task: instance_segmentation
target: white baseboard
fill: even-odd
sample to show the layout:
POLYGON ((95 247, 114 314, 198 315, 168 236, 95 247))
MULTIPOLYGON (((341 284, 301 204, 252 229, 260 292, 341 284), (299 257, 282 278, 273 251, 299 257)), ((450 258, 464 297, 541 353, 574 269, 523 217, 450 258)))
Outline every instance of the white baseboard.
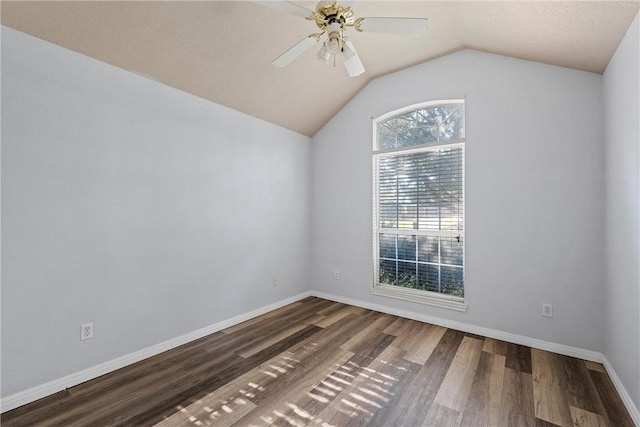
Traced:
POLYGON ((607 372, 627 409, 634 422, 636 426, 640 426, 640 412, 639 408, 635 406, 633 400, 622 383, 619 377, 613 367, 605 355, 604 359, 603 364, 607 372))
POLYGON ((564 345, 506 332, 482 327, 465 323, 394 308, 341 296, 320 292, 312 291, 310 295, 364 308, 445 327, 530 347, 568 356, 596 362, 603 363, 605 368, 631 416, 636 426, 640 426, 640 412, 609 362, 602 353, 592 351, 564 345))
POLYGON ((548 351, 569 356, 602 363, 603 359, 602 353, 550 342, 515 334, 465 323, 400 309, 393 308, 382 305, 326 293, 322 292, 312 292, 311 294, 318 297, 398 316, 474 334, 548 351))
POLYGON ((240 323, 302 299, 311 296, 311 292, 305 292, 300 294, 214 324, 206 327, 123 356, 73 374, 46 383, 6 397, 0 400, 0 412, 5 412, 87 381, 158 354, 240 323))
POLYGON ((6 397, 0 400, 0 412, 5 412, 108 373, 224 329, 310 296, 313 296, 420 321, 526 346, 582 359, 603 363, 616 388, 636 425, 640 427, 640 413, 608 360, 600 353, 501 331, 404 310, 327 293, 314 291, 308 291, 206 327, 87 369, 6 397))

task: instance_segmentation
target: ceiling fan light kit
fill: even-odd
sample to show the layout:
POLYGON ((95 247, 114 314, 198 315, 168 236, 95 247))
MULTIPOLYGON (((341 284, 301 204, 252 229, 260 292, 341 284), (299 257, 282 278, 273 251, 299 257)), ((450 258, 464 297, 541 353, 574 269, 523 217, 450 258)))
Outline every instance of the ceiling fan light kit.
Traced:
POLYGON ((373 18, 361 17, 356 19, 353 10, 350 6, 344 6, 335 1, 320 1, 313 12, 299 5, 285 1, 260 2, 260 4, 305 18, 314 21, 321 32, 312 34, 306 37, 273 61, 273 65, 283 67, 288 65, 324 38, 323 44, 316 56, 321 62, 336 65, 336 58, 340 57, 350 77, 360 76, 365 70, 363 65, 352 42, 344 36, 345 29, 351 27, 360 32, 372 32, 405 35, 417 35, 426 31, 428 22, 426 18, 399 18, 377 17, 373 18))

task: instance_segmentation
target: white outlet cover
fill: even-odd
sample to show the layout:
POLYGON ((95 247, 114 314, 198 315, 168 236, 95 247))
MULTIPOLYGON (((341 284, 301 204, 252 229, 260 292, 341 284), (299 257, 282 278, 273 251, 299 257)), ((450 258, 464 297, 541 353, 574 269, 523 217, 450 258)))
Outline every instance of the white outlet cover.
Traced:
POLYGON ((552 305, 547 303, 543 303, 542 308, 542 316, 547 317, 553 317, 553 312, 552 305))
POLYGON ((80 327, 80 338, 81 340, 85 340, 93 338, 93 323, 85 323, 87 324, 82 324, 80 327))

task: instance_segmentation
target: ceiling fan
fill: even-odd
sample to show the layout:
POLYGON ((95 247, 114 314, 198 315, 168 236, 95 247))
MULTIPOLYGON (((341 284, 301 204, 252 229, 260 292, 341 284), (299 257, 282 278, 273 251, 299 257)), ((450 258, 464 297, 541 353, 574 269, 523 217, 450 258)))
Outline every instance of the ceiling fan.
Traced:
POLYGON ((345 36, 345 30, 351 27, 360 32, 371 32, 406 35, 415 35, 423 33, 427 28, 429 21, 425 18, 362 17, 356 18, 353 9, 349 5, 354 1, 345 1, 342 5, 335 1, 319 1, 314 12, 297 4, 282 0, 276 1, 257 2, 265 6, 283 11, 314 21, 320 31, 309 35, 296 44, 273 61, 273 65, 280 67, 285 67, 299 57, 317 43, 323 41, 322 46, 317 54, 317 58, 327 64, 336 65, 337 58, 343 62, 350 77, 355 77, 366 71, 350 39, 345 36))

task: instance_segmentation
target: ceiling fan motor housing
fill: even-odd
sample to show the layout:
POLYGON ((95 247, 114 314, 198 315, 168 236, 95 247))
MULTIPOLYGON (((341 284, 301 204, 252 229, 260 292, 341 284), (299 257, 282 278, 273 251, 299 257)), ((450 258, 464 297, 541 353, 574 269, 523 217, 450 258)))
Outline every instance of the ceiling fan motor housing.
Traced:
POLYGON ((320 2, 314 16, 316 24, 322 31, 329 30, 329 27, 336 22, 342 29, 345 25, 349 26, 353 26, 355 22, 355 17, 351 7, 343 7, 336 2, 330 3, 324 6, 322 4, 327 2, 320 2))

